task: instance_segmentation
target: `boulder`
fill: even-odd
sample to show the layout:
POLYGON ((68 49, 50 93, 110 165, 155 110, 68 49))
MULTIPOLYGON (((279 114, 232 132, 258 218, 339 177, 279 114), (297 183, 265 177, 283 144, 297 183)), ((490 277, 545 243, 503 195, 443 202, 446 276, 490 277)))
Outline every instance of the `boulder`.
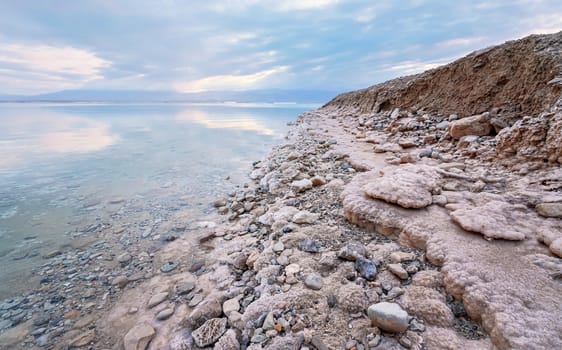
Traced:
POLYGON ((493 128, 490 122, 489 114, 485 113, 484 114, 468 117, 458 120, 452 121, 449 125, 449 132, 451 136, 456 139, 460 139, 461 137, 470 135, 481 136, 489 135, 493 128))

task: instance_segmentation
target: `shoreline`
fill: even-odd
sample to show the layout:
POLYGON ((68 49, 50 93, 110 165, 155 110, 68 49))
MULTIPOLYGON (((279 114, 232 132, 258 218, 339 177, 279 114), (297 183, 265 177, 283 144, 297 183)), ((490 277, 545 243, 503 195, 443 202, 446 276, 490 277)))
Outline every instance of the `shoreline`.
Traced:
MULTIPOLYGON (((210 345, 217 349, 320 349, 451 348, 481 349, 488 348, 524 348, 530 342, 516 343, 505 323, 491 324, 505 305, 493 299, 494 290, 482 289, 478 281, 496 282, 500 295, 520 286, 506 283, 504 274, 496 278, 474 271, 476 280, 467 280, 458 273, 466 268, 476 271, 470 260, 460 260, 424 224, 426 220, 450 221, 443 211, 459 191, 466 196, 462 182, 480 173, 478 162, 446 150, 446 146, 409 145, 404 147, 391 140, 392 134, 367 128, 367 119, 384 119, 386 124, 393 121, 390 111, 368 116, 323 109, 304 113, 290 130, 285 143, 273 148, 265 159, 256 163, 250 177, 254 181, 245 189, 241 184, 229 196, 216 201, 215 206, 223 213, 222 220, 205 221, 155 254, 150 262, 154 274, 139 284, 124 286, 110 309, 78 319, 52 348, 93 346, 100 349, 196 349, 210 345), (457 188, 442 183, 447 189, 431 198, 433 204, 425 209, 404 209, 397 205, 367 197, 362 192, 366 183, 378 180, 392 169, 405 169, 418 165, 427 177, 435 176, 428 168, 447 169, 446 177, 456 173, 457 188), (399 305, 397 325, 375 327, 370 306, 383 303, 399 305), (424 156, 428 147, 440 151, 434 156, 424 156), (479 293, 492 300, 489 305, 483 305, 479 293)), ((544 286, 544 274, 556 260, 549 259, 547 249, 539 243, 528 242, 515 250, 541 260, 528 274, 537 273, 536 279, 544 286)), ((490 242, 473 233, 457 230, 460 248, 473 244, 509 250, 514 248, 504 241, 490 242)), ((494 167, 478 178, 493 187, 502 170, 494 167)), ((522 330, 533 315, 520 313, 524 320, 513 328, 522 330)), ((551 345, 558 345, 554 328, 544 341, 551 345)), ((414 192, 425 186, 423 181, 405 192, 414 192)), ((405 121, 410 117, 403 115, 397 118, 405 121)), ((540 168, 535 173, 545 175, 540 168)))

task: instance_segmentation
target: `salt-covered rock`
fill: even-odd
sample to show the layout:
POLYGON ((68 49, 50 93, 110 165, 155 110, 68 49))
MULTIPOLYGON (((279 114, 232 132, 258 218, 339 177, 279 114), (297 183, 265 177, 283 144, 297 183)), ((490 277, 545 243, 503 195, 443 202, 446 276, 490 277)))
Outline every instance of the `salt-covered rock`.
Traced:
POLYGON ((236 336, 236 334, 234 330, 230 329, 224 333, 221 337, 215 344, 213 349, 216 350, 238 350, 240 349, 240 345, 236 336))
POLYGON ((521 240, 525 239, 527 235, 531 235, 534 228, 528 225, 531 220, 527 218, 525 213, 521 212, 521 208, 505 202, 497 200, 491 200, 480 205, 476 205, 469 203, 458 205, 448 205, 447 208, 455 210, 450 215, 451 219, 460 225, 465 230, 479 233, 488 238, 512 240, 521 240), (519 222, 515 226, 514 222, 519 222))
POLYGON ((192 336, 197 346, 203 348, 210 345, 215 343, 226 331, 227 319, 225 318, 214 318, 208 320, 200 327, 193 332, 192 336))
POLYGON ((383 302, 371 305, 367 310, 368 316, 374 325, 386 331, 398 333, 406 331, 409 324, 409 317, 408 313, 395 303, 383 302))
POLYGON ((440 177, 434 169, 430 167, 422 165, 414 165, 408 164, 397 168, 383 169, 384 174, 381 178, 368 184, 363 187, 363 191, 370 197, 377 199, 381 199, 387 202, 397 204, 405 208, 422 208, 432 204, 432 193, 436 191, 438 187, 438 180, 440 177))
POLYGON ((315 223, 318 219, 319 218, 319 214, 312 213, 307 211, 299 211, 299 212, 295 214, 292 218, 292 222, 296 223, 297 224, 311 224, 315 223))
POLYGON ((298 192, 303 192, 313 187, 313 184, 311 180, 309 179, 303 179, 301 180, 293 181, 290 185, 291 188, 298 192))

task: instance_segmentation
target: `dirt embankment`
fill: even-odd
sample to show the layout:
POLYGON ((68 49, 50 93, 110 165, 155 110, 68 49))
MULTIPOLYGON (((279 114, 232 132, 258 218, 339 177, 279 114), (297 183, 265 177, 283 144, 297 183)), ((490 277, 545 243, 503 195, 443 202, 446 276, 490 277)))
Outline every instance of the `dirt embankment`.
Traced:
POLYGON ((407 109, 413 111, 435 112, 465 116, 494 110, 508 118, 539 113, 556 102, 562 91, 562 32, 551 35, 536 35, 477 51, 448 65, 416 75, 395 79, 357 91, 341 94, 328 103, 324 107, 355 107, 359 113, 374 113, 395 108, 407 109))

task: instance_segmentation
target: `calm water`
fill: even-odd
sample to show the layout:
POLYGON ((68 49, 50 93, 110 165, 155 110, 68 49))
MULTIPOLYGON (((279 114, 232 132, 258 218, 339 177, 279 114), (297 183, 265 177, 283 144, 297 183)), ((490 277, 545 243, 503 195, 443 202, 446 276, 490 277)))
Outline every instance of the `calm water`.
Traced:
POLYGON ((174 105, 168 104, 126 105, 82 104, 39 105, 33 104, 0 104, 0 287, 0 299, 21 290, 30 271, 44 262, 43 255, 88 233, 90 227, 101 220, 110 220, 117 210, 115 206, 130 202, 163 210, 179 206, 191 209, 193 220, 211 210, 209 203, 232 188, 233 183, 244 183, 252 161, 261 159, 272 146, 281 142, 286 132, 287 122, 295 120, 297 115, 314 107, 305 105, 277 106, 174 105), (230 175, 232 183, 224 181, 230 175))

